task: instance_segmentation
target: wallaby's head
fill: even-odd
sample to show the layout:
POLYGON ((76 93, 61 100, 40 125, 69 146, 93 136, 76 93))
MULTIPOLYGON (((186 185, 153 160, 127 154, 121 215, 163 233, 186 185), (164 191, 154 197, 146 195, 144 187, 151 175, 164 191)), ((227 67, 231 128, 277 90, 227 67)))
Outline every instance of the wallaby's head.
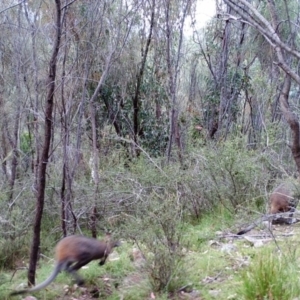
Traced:
POLYGON ((113 247, 117 247, 121 246, 121 242, 119 241, 115 241, 117 240, 112 239, 112 237, 111 233, 106 233, 104 240, 111 249, 115 248, 113 247))
POLYGON ((111 241, 110 244, 111 242, 111 246, 112 248, 121 246, 121 242, 119 241, 111 241))

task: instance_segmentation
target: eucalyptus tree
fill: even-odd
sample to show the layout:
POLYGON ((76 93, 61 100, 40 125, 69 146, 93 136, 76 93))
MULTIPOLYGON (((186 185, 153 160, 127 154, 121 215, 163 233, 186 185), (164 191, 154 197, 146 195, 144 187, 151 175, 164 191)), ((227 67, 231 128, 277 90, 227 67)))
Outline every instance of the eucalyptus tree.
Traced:
MULTIPOLYGON (((242 132, 245 133, 252 127, 252 135, 260 127, 259 120, 254 117, 257 113, 257 103, 249 94, 251 87, 249 71, 257 55, 254 46, 255 37, 251 36, 247 24, 232 24, 225 18, 223 19, 218 16, 213 19, 202 29, 194 28, 193 40, 199 48, 193 54, 194 59, 191 60, 191 78, 194 78, 192 82, 191 90, 193 94, 189 99, 189 110, 193 110, 193 107, 198 106, 197 110, 198 125, 201 130, 207 132, 206 137, 209 139, 226 139, 229 133, 235 133, 240 126, 242 132), (250 107, 251 122, 247 121, 244 115, 241 117, 242 106, 246 107, 250 107), (240 99, 241 94, 245 95, 245 101, 243 105, 240 99), (194 88, 197 81, 198 89, 194 88), (194 91, 198 91, 197 96, 194 91)), ((253 141, 257 138, 253 136, 253 141)))
POLYGON ((299 45, 299 41, 297 37, 297 29, 299 25, 299 17, 300 7, 298 1, 288 1, 284 0, 276 2, 272 0, 264 1, 255 1, 249 2, 245 0, 234 1, 232 0, 224 0, 224 2, 232 9, 234 13, 222 12, 223 16, 231 22, 241 22, 249 25, 259 32, 259 33, 269 44, 274 53, 274 59, 272 63, 276 65, 284 73, 284 78, 281 89, 279 101, 282 112, 286 119, 291 129, 292 135, 292 143, 291 148, 293 157, 295 161, 299 174, 300 170, 300 155, 299 124, 298 117, 292 111, 289 104, 289 95, 291 87, 291 79, 293 79, 298 86, 300 82, 297 65, 300 58, 299 45))
POLYGON ((187 16, 192 12, 195 2, 191 0, 174 1, 168 0, 162 0, 163 4, 163 13, 164 23, 162 27, 164 31, 166 40, 166 62, 168 78, 168 92, 170 100, 170 122, 169 137, 167 151, 167 158, 169 161, 171 154, 172 146, 175 141, 177 143, 179 160, 182 161, 182 155, 181 153, 182 149, 180 133, 178 125, 178 83, 180 71, 180 67, 182 56, 182 47, 184 30, 184 26, 187 16))
MULTIPOLYGON (((183 36, 186 19, 193 9, 194 0, 174 1, 146 0, 130 2, 132 6, 138 8, 137 12, 132 11, 130 16, 134 14, 131 30, 128 34, 128 39, 122 52, 111 67, 105 84, 100 89, 100 97, 97 101, 98 109, 95 110, 103 126, 108 122, 113 125, 116 134, 124 144, 129 142, 131 146, 130 156, 136 156, 143 149, 156 156, 166 153, 169 160, 174 142, 175 142, 181 154, 181 144, 180 129, 178 125, 178 112, 180 104, 178 100, 180 73, 184 59, 183 36), (106 110, 108 114, 108 119, 104 116, 106 110), (166 130, 166 124, 170 128, 166 130)), ((129 21, 129 14, 127 20, 129 21)))

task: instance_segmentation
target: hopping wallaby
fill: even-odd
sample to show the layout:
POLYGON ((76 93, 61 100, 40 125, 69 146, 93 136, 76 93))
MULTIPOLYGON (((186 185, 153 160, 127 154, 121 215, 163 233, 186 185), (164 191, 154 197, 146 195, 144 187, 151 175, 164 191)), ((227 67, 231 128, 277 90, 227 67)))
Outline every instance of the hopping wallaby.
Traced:
POLYGON ((73 235, 64 238, 56 244, 55 252, 55 256, 56 264, 54 269, 52 273, 45 281, 34 287, 26 290, 22 290, 13 292, 9 295, 15 295, 38 291, 38 290, 42 289, 51 283, 61 271, 65 271, 71 274, 75 278, 77 285, 82 285, 85 281, 75 272, 82 267, 90 262, 90 261, 100 259, 99 265, 104 265, 105 262, 110 253, 113 251, 113 248, 119 246, 120 242, 102 241, 96 239, 78 235, 73 235))
POLYGON ((265 215, 259 218, 246 228, 238 232, 237 235, 241 235, 248 232, 257 226, 262 222, 269 221, 273 224, 291 224, 294 222, 293 217, 293 213, 298 203, 298 199, 294 196, 293 189, 293 185, 285 183, 282 183, 276 188, 274 190, 271 194, 269 200, 269 211, 268 215, 265 215), (286 213, 287 212, 291 212, 288 217, 282 217, 282 213, 286 213), (281 214, 277 217, 276 214, 281 214))

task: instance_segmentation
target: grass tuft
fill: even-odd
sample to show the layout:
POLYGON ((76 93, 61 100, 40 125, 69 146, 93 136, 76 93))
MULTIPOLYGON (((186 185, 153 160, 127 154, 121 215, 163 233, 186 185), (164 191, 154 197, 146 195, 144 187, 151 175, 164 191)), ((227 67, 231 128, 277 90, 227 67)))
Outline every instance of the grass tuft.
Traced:
POLYGON ((300 295, 300 289, 298 275, 299 270, 295 263, 294 256, 284 256, 267 248, 266 250, 259 253, 257 253, 249 267, 243 271, 241 277, 242 281, 242 285, 240 289, 240 293, 243 299, 248 300, 259 299, 285 300, 293 299, 300 295))

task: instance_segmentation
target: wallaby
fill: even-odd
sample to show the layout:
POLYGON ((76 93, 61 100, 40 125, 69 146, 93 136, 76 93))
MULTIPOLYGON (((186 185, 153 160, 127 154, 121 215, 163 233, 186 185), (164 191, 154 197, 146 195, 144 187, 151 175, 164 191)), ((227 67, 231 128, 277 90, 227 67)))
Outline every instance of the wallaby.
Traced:
POLYGON ((241 235, 248 232, 257 226, 261 223, 267 221, 271 222, 273 224, 291 224, 294 222, 293 217, 293 213, 298 203, 298 199, 295 198, 293 192, 293 186, 285 183, 281 183, 271 194, 269 200, 269 211, 268 215, 265 215, 259 218, 254 222, 246 228, 238 232, 237 235, 241 235), (282 216, 282 214, 287 212, 291 212, 287 218, 282 216), (281 214, 277 217, 276 214, 281 214))
POLYGON ((56 264, 54 269, 52 273, 45 281, 34 287, 26 290, 22 290, 13 292, 9 295, 15 295, 33 292, 37 291, 44 288, 52 282, 60 272, 64 270, 72 275, 75 279, 78 285, 82 285, 85 281, 75 272, 83 266, 89 263, 90 261, 100 259, 99 265, 104 265, 105 262, 109 254, 112 252, 113 248, 119 246, 120 242, 102 241, 96 239, 78 235, 73 235, 64 238, 57 243, 55 250, 55 256, 56 264))

